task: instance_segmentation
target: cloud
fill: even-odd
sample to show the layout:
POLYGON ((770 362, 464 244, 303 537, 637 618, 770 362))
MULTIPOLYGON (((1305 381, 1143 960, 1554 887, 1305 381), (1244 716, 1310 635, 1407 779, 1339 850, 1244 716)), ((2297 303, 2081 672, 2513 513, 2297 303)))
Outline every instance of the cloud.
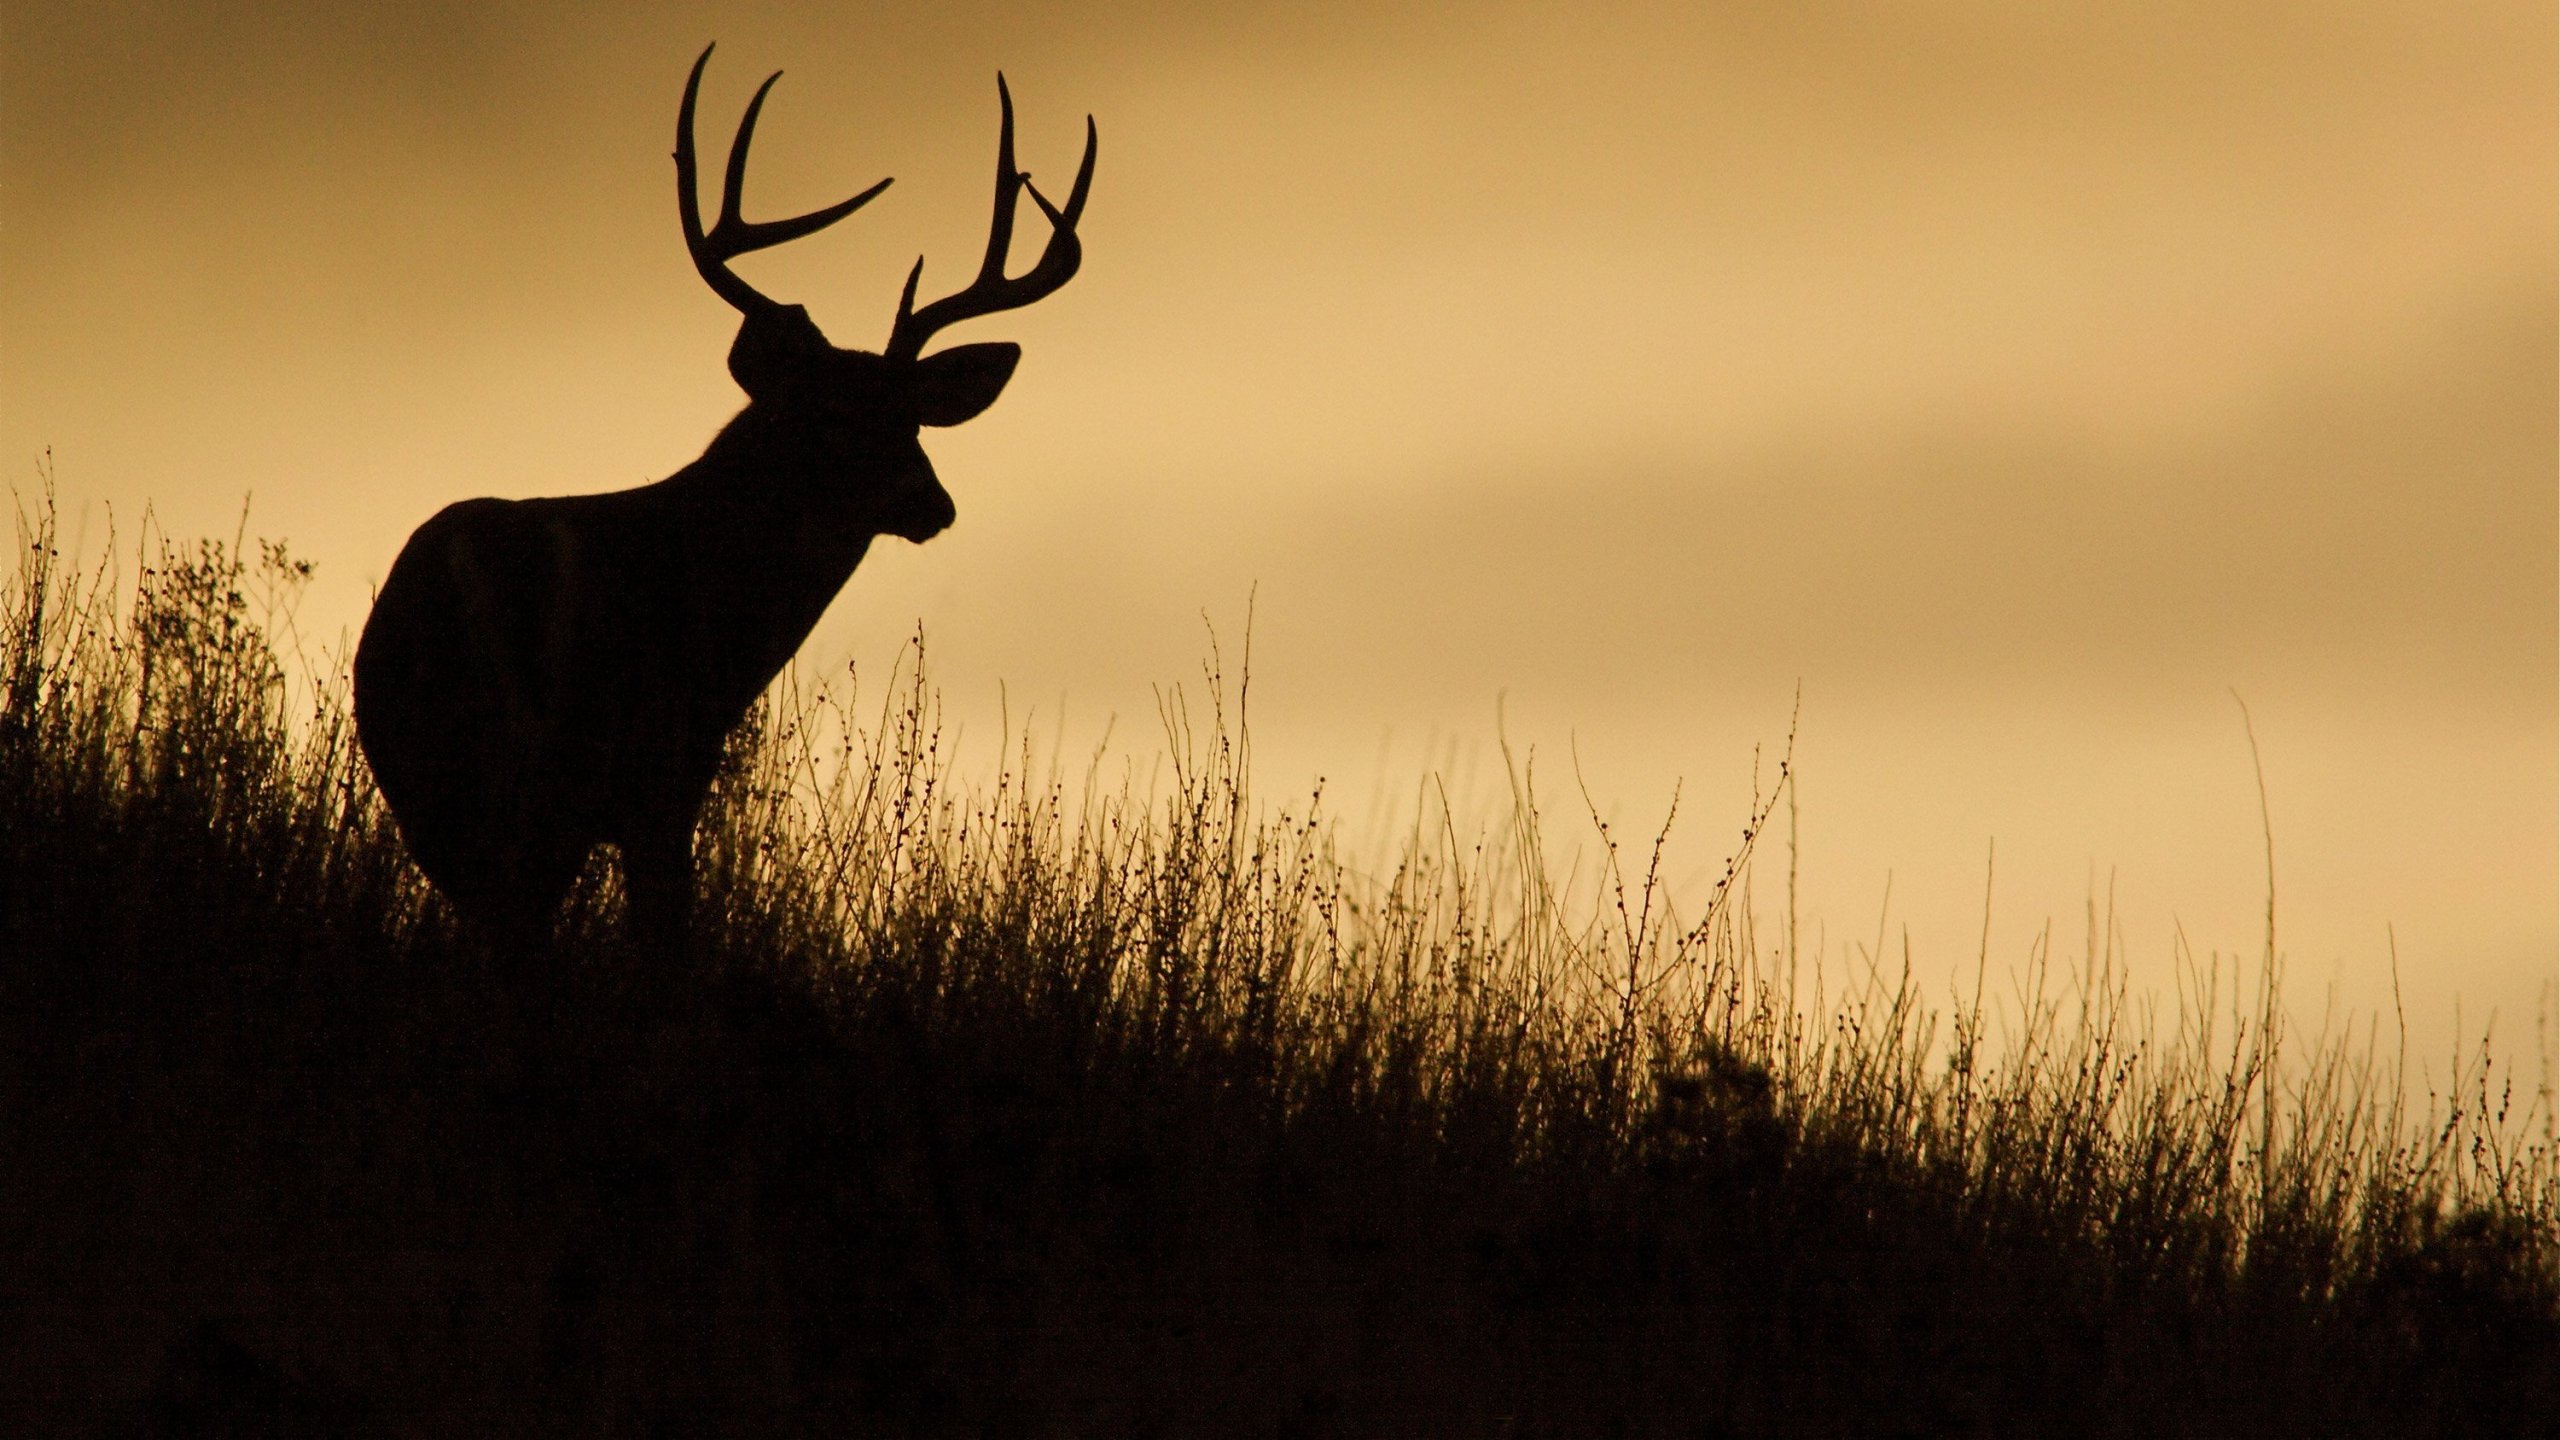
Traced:
MULTIPOLYGON (((1112 630, 1241 600, 1246 584, 1259 584, 1268 654, 1321 650, 1329 683, 1351 693, 1415 689, 1477 698, 1532 674, 1606 702, 1687 703, 1729 688, 1761 693, 1801 676, 1913 690, 2181 683, 2220 687, 2280 677, 2348 695, 2371 685, 2416 686, 2450 704, 2550 709, 2560 648, 2550 394, 2560 381, 2545 281, 2505 286, 2376 373, 2353 357, 2311 356, 2226 411, 2181 430, 2076 429, 2040 416, 1768 433, 1725 453, 1551 452, 1352 489, 1234 491, 1206 472, 1187 495, 1102 510, 1049 493, 1027 498, 1041 519, 988 515, 996 586, 960 602, 1000 647, 1009 624, 1025 656, 1074 650, 1086 625, 1112 630), (1062 512, 1081 543, 1058 546, 1062 512), (1072 615, 1039 597, 1075 594, 1072 615)), ((1158 662, 1179 669, 1196 637, 1186 632, 1158 662)))

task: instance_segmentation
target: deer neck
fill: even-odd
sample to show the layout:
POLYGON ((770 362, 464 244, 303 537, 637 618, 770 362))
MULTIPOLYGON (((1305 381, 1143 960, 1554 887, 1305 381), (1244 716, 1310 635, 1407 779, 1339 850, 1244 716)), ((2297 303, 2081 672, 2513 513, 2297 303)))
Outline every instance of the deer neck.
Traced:
POLYGON ((761 636, 753 651, 775 646, 777 666, 805 638, 859 564, 876 534, 863 504, 860 483, 837 468, 822 465, 781 427, 763 423, 750 408, 721 433, 701 458, 661 484, 681 534, 668 537, 719 573, 703 577, 709 588, 725 593, 725 605, 761 636))
POLYGON ((840 462, 830 463, 794 427, 764 419, 752 406, 724 429, 701 458, 669 481, 716 515, 703 516, 710 529, 731 526, 791 568, 816 567, 829 595, 844 582, 879 532, 868 511, 863 480, 845 472, 840 462))

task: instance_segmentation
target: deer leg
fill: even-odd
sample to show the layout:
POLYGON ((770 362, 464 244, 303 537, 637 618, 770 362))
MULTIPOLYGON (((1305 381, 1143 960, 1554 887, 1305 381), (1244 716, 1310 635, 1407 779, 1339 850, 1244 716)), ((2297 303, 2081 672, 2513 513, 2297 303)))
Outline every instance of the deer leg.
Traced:
POLYGON ((634 829, 621 846, 627 902, 626 934, 634 946, 669 962, 680 961, 686 951, 693 899, 693 836, 696 807, 684 807, 680 815, 634 829))
POLYGON ((560 904, 573 883, 583 857, 556 846, 548 854, 519 849, 487 854, 474 852, 454 860, 437 853, 433 865, 421 860, 430 878, 501 962, 511 967, 529 967, 549 950, 560 904))

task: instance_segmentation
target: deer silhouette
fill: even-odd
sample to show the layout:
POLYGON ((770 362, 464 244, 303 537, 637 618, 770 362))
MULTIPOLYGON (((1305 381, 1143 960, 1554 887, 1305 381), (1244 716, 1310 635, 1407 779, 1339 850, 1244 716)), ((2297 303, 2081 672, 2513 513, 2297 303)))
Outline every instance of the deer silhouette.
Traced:
POLYGON ((886 347, 878 354, 831 345, 801 306, 773 302, 729 269, 735 257, 806 236, 855 212, 892 182, 795 219, 746 222, 739 205, 753 129, 778 71, 749 100, 728 155, 717 222, 704 231, 697 188, 693 119, 708 46, 685 82, 674 154, 679 216, 692 261, 710 288, 744 317, 726 363, 749 401, 693 462, 663 481, 613 493, 513 501, 482 497, 450 505, 412 533, 378 593, 353 662, 357 734, 410 853, 459 913, 504 948, 539 945, 590 853, 602 842, 618 847, 633 938, 679 945, 692 907, 692 834, 730 732, 799 646, 880 534, 922 544, 952 524, 956 509, 919 443, 919 426, 957 426, 988 409, 1011 377, 1021 353, 1014 343, 963 344, 924 354, 926 341, 952 323, 1028 305, 1065 285, 1082 261, 1076 229, 1091 183, 1098 135, 1089 116, 1082 162, 1063 208, 1014 167, 1012 101, 999 74, 1001 120, 990 236, 978 274, 964 289, 918 308, 922 257, 908 275, 886 347), (1006 276, 1017 199, 1028 192, 1051 231, 1041 257, 1020 277, 1006 276))

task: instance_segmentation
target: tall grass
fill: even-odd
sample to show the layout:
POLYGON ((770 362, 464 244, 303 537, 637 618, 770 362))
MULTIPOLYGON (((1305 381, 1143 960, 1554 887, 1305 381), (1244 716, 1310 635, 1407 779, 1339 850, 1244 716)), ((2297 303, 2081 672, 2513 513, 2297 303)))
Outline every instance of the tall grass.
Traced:
POLYGON ((2200 966, 2170 1017, 2133 992, 2105 924, 2068 959, 2040 944, 2016 990, 1938 1010, 1874 955, 1843 995, 1755 923, 1751 856, 1792 778, 1781 760, 1700 913, 1676 914, 1652 843, 1629 846, 1594 816, 1581 885, 1549 851, 1544 799, 1524 762, 1498 825, 1430 808, 1386 854, 1346 855, 1318 797, 1273 805, 1252 791, 1242 683, 1166 692, 1159 766, 1070 770, 1021 741, 991 779, 966 780, 953 762, 920 652, 865 705, 845 685, 781 689, 737 736, 699 837, 701 964, 670 983, 626 963, 609 866, 590 869, 546 963, 508 971, 459 931, 404 857, 354 743, 336 661, 304 662, 290 622, 307 570, 278 545, 156 545, 133 576, 63 565, 48 497, 22 523, 0 624, 0 994, 6 994, 6 1252, 19 1258, 0 1394, 34 1414, 107 1429, 520 1430, 876 1429, 950 1434, 2475 1434, 2545 1424, 2560 1400, 2560 1164, 2529 1135, 2485 1051, 2450 1095, 2412 1102, 2390 1050, 2286 1035, 2272 948, 2253 977, 2200 966))

